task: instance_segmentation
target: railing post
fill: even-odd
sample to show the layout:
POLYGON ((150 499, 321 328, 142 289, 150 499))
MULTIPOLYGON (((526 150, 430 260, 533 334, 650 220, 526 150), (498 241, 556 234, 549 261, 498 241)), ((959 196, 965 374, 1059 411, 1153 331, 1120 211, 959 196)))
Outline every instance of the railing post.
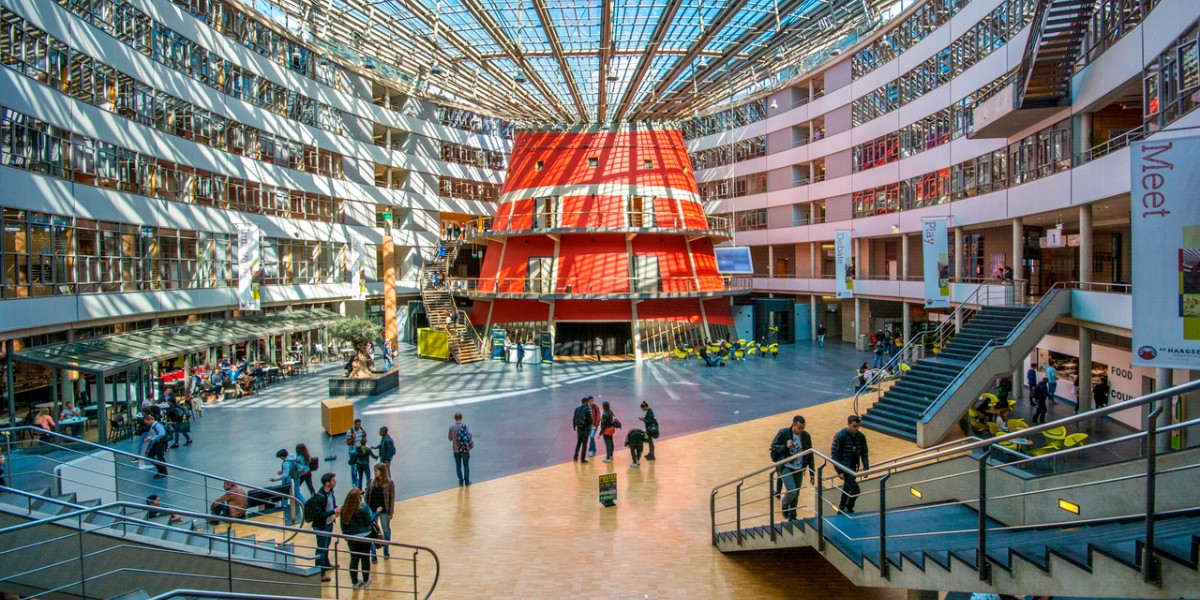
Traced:
POLYGON ((880 546, 879 551, 879 560, 880 576, 884 579, 890 579, 889 566, 887 557, 886 532, 886 486, 891 474, 890 472, 881 478, 879 482, 879 542, 880 546))
POLYGON ((87 578, 84 560, 84 547, 83 530, 84 528, 83 515, 78 515, 78 533, 77 537, 78 541, 80 575, 80 598, 87 598, 86 589, 86 582, 87 578))
POLYGON ((823 463, 817 470, 817 486, 816 491, 817 495, 816 502, 816 516, 818 540, 818 551, 824 552, 825 548, 825 539, 823 533, 824 526, 823 513, 823 495, 824 485, 823 470, 825 465, 823 463))
POLYGON ((987 487, 986 483, 987 463, 991 453, 991 447, 980 456, 978 463, 978 488, 979 492, 978 507, 978 546, 976 560, 976 567, 978 571, 980 581, 991 583, 990 567, 986 555, 987 529, 987 513, 986 509, 987 501, 987 487))
POLYGON ((234 590, 233 581, 232 548, 232 523, 226 522, 227 527, 226 532, 227 560, 227 575, 228 591, 232 594, 234 590))
POLYGON ((418 551, 414 549, 412 557, 412 566, 413 576, 412 574, 414 588, 413 589, 413 594, 414 598, 419 598, 418 573, 417 565, 418 551))
POLYGON ((1163 410, 1164 400, 1155 407, 1146 417, 1147 444, 1145 524, 1142 563, 1142 571, 1143 581, 1161 587, 1161 574, 1158 560, 1154 554, 1155 521, 1156 511, 1156 469, 1157 449, 1156 445, 1157 429, 1157 419, 1163 410))
POLYGON ((741 507, 741 496, 742 482, 739 482, 736 488, 735 495, 735 503, 736 523, 735 527, 737 544, 742 545, 741 507))
POLYGON ((710 493, 710 530, 712 533, 712 542, 714 546, 717 545, 717 538, 718 532, 715 521, 715 508, 716 488, 710 493))
POLYGON ((770 538, 772 542, 776 542, 776 536, 774 514, 775 499, 776 471, 772 469, 769 473, 768 499, 769 507, 769 518, 770 538))

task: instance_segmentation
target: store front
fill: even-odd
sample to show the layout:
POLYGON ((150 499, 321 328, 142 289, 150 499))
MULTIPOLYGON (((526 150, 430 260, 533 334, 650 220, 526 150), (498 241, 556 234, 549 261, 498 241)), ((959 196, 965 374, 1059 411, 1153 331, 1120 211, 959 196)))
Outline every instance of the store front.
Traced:
MULTIPOLYGON (((1110 388, 1109 405, 1115 405, 1151 392, 1155 386, 1155 369, 1131 366, 1131 353, 1129 349, 1097 344, 1092 344, 1092 369, 1088 374, 1094 387, 1103 375, 1107 377, 1110 388)), ((1078 403, 1077 388, 1081 375, 1079 371, 1079 340, 1049 334, 1042 339, 1035 351, 1026 360, 1021 372, 1027 371, 1033 359, 1035 363, 1039 381, 1045 374, 1045 366, 1052 365, 1057 372, 1058 383, 1055 395, 1060 399, 1073 403, 1078 403)), ((1113 414, 1111 418, 1136 430, 1142 430, 1144 423, 1142 409, 1122 411, 1113 414)))

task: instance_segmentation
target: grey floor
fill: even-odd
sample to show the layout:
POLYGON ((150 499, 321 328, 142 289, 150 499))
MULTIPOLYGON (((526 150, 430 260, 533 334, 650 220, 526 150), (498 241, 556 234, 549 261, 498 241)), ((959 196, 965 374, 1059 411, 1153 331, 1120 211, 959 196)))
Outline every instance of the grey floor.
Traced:
MULTIPOLYGON (((852 374, 867 354, 856 352, 850 344, 830 343, 823 350, 807 342, 784 346, 777 358, 752 358, 719 368, 705 368, 700 361, 621 363, 564 362, 547 365, 526 365, 519 372, 514 364, 488 362, 460 365, 416 358, 412 347, 402 348, 397 364, 402 371, 400 389, 384 395, 355 401, 355 415, 362 418, 374 444, 379 426, 388 426, 399 453, 392 466, 399 498, 410 498, 457 486, 447 433, 455 412, 461 410, 477 441, 471 464, 473 483, 569 461, 575 442, 570 415, 585 394, 610 402, 627 429, 637 425, 641 400, 649 401, 659 420, 664 439, 793 410, 847 396, 852 374)), ((336 455, 335 461, 322 461, 321 471, 333 471, 345 486, 350 481, 343 436, 331 439, 322 432, 320 402, 327 398, 325 378, 341 367, 332 363, 308 375, 293 378, 254 397, 207 408, 192 428, 195 443, 167 453, 168 462, 252 483, 266 484, 280 467, 274 453, 302 441, 321 456, 336 455)), ((118 449, 136 452, 136 441, 116 443, 118 449)), ((767 440, 762 440, 765 461, 767 440)), ((152 471, 143 471, 148 482, 152 471)))

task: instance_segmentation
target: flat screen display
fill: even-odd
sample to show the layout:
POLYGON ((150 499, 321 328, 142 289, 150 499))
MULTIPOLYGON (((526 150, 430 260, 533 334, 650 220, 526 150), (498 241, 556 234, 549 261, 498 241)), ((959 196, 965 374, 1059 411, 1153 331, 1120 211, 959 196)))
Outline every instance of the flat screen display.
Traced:
POLYGON ((714 249, 718 272, 722 274, 753 274, 753 269, 749 247, 718 247, 714 249))

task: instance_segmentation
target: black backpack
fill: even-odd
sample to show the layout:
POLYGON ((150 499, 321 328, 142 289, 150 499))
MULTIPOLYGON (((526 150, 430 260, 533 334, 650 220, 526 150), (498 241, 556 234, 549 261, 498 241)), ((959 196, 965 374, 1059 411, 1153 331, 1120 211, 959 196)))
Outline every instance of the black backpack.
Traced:
POLYGON ((577 430, 587 428, 590 424, 590 409, 587 407, 582 405, 576 409, 573 418, 573 427, 577 430))
POLYGON ((324 505, 327 501, 322 494, 313 494, 305 503, 303 507, 303 521, 306 523, 312 523, 317 517, 323 509, 324 505), (320 504, 316 503, 318 498, 323 499, 320 504))

